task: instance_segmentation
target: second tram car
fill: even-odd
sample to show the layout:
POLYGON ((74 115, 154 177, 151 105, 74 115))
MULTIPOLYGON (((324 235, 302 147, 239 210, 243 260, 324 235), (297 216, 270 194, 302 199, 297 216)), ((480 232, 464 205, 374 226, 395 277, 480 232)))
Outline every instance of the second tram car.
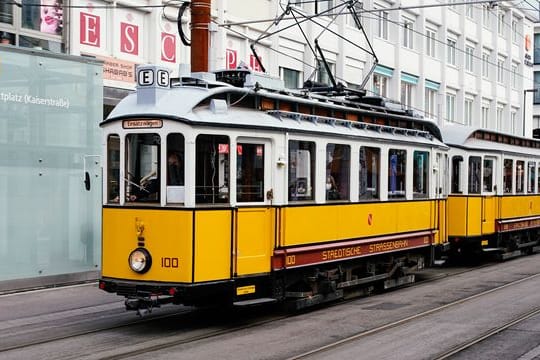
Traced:
POLYGON ((540 250, 540 141, 516 137, 511 135, 460 126, 450 126, 443 129, 445 143, 451 147, 449 153, 451 165, 451 186, 448 201, 448 233, 452 255, 473 258, 483 253, 494 253, 498 258, 505 259, 540 250))
POLYGON ((354 93, 331 97, 301 91, 287 92, 265 88, 263 79, 256 81, 250 71, 234 70, 214 74, 207 74, 170 81, 166 70, 144 65, 137 70, 138 90, 121 102, 103 123, 106 165, 104 169, 102 275, 100 288, 126 297, 126 307, 139 310, 169 302, 187 304, 231 303, 239 306, 287 300, 299 307, 341 298, 370 286, 391 287, 414 281, 413 271, 431 264, 447 245, 446 207, 448 170, 448 150, 436 125, 403 111, 393 110, 354 93))

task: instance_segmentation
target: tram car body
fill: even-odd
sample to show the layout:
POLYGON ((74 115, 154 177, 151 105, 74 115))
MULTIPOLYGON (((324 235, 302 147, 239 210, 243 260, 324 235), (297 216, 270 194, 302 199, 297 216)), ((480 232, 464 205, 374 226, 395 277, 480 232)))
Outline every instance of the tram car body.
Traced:
POLYGON ((138 67, 138 90, 121 101, 102 124, 104 149, 102 276, 99 288, 125 297, 128 309, 143 309, 169 302, 190 305, 226 303, 240 306, 279 301, 291 301, 298 307, 338 299, 376 285, 387 288, 414 281, 414 271, 432 263, 435 255, 446 246, 447 151, 438 128, 433 124, 406 113, 344 97, 331 98, 311 93, 268 90, 247 71, 222 72, 217 74, 205 74, 169 81, 167 71, 155 67, 138 67), (178 163, 181 170, 171 168, 178 163))
POLYGON ((448 199, 448 233, 451 251, 450 255, 473 258, 483 253, 493 253, 497 257, 503 259, 538 251, 540 243, 540 141, 490 131, 458 126, 449 126, 442 129, 443 137, 446 144, 450 146, 449 156, 451 166, 450 193, 448 199))

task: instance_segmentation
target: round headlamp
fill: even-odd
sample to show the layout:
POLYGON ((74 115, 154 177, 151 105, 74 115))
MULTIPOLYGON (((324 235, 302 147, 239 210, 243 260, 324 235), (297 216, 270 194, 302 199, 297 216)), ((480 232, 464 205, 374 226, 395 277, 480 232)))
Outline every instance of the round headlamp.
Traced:
POLYGON ((146 272, 150 269, 152 261, 150 253, 146 249, 142 248, 137 248, 130 253, 128 260, 130 268, 134 271, 138 273, 142 274, 146 272))

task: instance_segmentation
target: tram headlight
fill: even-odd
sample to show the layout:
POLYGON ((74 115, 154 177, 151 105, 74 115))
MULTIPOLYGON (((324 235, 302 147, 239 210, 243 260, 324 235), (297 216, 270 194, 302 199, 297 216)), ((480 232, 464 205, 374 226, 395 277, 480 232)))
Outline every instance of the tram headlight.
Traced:
POLYGON ((137 248, 130 253, 128 260, 130 268, 137 273, 142 274, 146 272, 150 269, 152 261, 150 253, 146 249, 142 248, 137 248))

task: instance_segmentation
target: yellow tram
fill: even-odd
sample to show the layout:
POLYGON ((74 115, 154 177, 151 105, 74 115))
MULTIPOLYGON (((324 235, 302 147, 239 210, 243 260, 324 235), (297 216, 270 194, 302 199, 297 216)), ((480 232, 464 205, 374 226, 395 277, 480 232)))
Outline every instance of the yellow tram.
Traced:
POLYGON ((289 300, 299 307, 341 298, 376 285, 387 288, 414 281, 414 271, 431 264, 447 243, 446 210, 448 167, 448 149, 435 125, 403 110, 392 110, 380 100, 345 91, 340 94, 323 94, 304 91, 285 91, 272 79, 257 76, 246 70, 236 70, 171 79, 167 70, 152 66, 142 66, 137 69, 138 90, 122 101, 101 125, 104 136, 103 236, 101 289, 125 296, 128 309, 147 309, 167 302, 198 305, 225 303, 239 306, 289 300))
POLYGON ((476 256, 482 252, 490 252, 503 259, 533 252, 540 250, 540 141, 490 131, 457 126, 443 127, 444 142, 452 148, 449 153, 451 165, 451 186, 448 201, 448 233, 452 254, 460 256, 476 256))

